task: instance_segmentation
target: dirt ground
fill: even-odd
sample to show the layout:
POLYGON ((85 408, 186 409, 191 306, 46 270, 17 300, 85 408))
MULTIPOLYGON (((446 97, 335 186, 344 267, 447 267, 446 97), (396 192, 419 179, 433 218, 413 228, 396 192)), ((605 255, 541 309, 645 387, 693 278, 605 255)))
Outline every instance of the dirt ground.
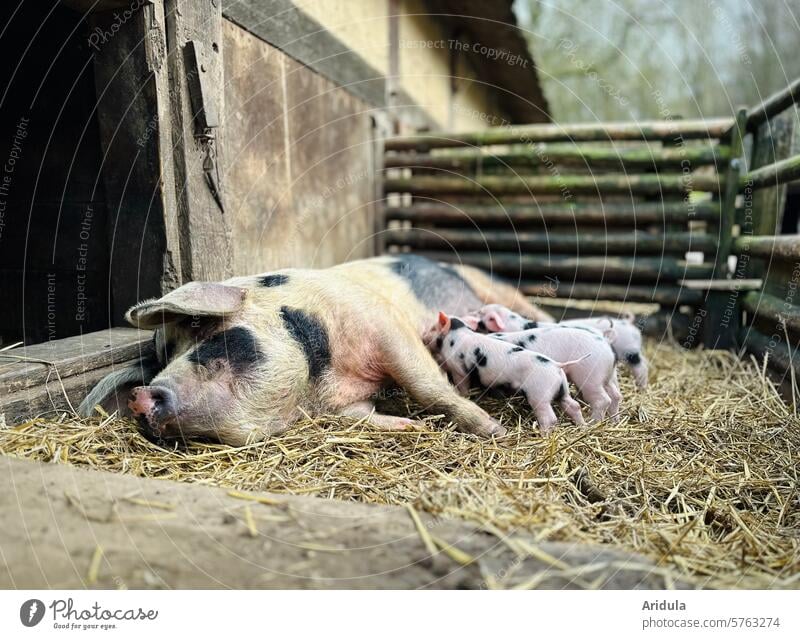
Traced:
POLYGON ((644 557, 600 547, 562 543, 535 543, 530 536, 507 537, 458 520, 434 519, 406 508, 344 502, 310 497, 235 492, 220 488, 90 471, 69 466, 0 457, 0 480, 5 488, 0 495, 0 588, 475 588, 502 587, 579 588, 660 588, 678 586, 644 557))

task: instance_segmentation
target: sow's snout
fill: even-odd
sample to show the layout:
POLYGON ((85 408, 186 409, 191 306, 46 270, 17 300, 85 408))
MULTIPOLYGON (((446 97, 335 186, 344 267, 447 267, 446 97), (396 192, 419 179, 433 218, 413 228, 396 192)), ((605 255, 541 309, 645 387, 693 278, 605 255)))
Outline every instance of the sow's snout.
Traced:
POLYGON ((177 417, 177 398, 175 392, 166 386, 139 386, 132 390, 128 406, 137 418, 141 427, 149 434, 156 436, 163 436, 166 426, 177 417))

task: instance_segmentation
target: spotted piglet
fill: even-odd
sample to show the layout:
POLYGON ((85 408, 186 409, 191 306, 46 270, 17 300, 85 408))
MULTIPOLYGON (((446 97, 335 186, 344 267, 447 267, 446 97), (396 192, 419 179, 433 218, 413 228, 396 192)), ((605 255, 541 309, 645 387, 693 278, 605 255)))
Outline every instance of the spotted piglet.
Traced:
POLYGON ((646 388, 648 381, 648 362, 643 353, 641 332, 635 323, 635 318, 633 314, 627 313, 618 319, 606 316, 561 321, 558 325, 567 326, 593 328, 602 330, 610 327, 614 330, 615 337, 611 345, 617 358, 624 363, 631 369, 637 388, 646 388))
POLYGON ((577 362, 559 363, 548 357, 473 331, 458 318, 439 313, 438 321, 422 338, 446 371, 450 373, 459 392, 466 395, 472 385, 490 389, 500 389, 509 388, 522 393, 534 411, 542 434, 548 434, 558 421, 550 403, 559 402, 569 417, 578 425, 584 424, 579 404, 570 396, 568 382, 563 369, 577 362))
POLYGON ((532 329, 538 326, 537 322, 527 318, 500 304, 488 304, 473 312, 459 318, 471 329, 482 333, 513 332, 532 329))
POLYGON ((615 368, 616 358, 610 343, 614 340, 613 328, 603 332, 580 326, 565 326, 558 324, 542 324, 537 328, 516 332, 490 334, 492 338, 539 353, 558 361, 572 360, 587 354, 589 357, 565 368, 566 376, 577 388, 582 397, 591 407, 591 419, 599 421, 608 416, 614 421, 618 418, 619 406, 622 399, 615 368))

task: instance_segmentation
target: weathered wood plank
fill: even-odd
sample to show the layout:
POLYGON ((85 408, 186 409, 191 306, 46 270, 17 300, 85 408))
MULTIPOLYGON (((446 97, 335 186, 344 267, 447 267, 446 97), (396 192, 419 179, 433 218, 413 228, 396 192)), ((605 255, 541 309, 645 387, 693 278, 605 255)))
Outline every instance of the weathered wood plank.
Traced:
POLYGON ((512 194, 554 194, 568 198, 574 195, 592 195, 613 193, 646 195, 687 194, 692 191, 719 192, 722 186, 720 178, 712 175, 655 174, 604 174, 600 175, 521 176, 479 176, 471 177, 449 176, 417 176, 409 178, 389 178, 384 180, 384 193, 408 193, 419 196, 435 196, 456 194, 486 196, 512 194))
POLYGON ((224 148, 224 127, 202 129, 203 114, 208 110, 219 114, 224 113, 224 87, 222 54, 221 7, 219 0, 164 0, 166 17, 173 137, 175 160, 175 176, 178 187, 177 207, 180 227, 182 275, 184 280, 221 280, 232 274, 232 259, 230 222, 223 211, 225 186, 222 180, 224 148), (206 85, 205 94, 212 103, 201 110, 192 107, 190 83, 198 80, 206 85), (202 51, 198 68, 191 68, 191 56, 186 54, 192 49, 202 51))
POLYGON ((759 291, 752 291, 743 296, 742 305, 745 310, 758 316, 763 316, 780 324, 784 324, 791 330, 800 332, 800 307, 789 300, 759 291))
POLYGON ((778 186, 795 180, 800 179, 800 155, 794 156, 759 168, 739 177, 739 186, 742 191, 748 187, 755 189, 778 186))
POLYGON ((716 236, 697 233, 677 233, 657 234, 638 231, 613 232, 593 234, 581 233, 555 233, 539 232, 448 229, 391 229, 382 233, 387 244, 408 246, 414 249, 448 249, 519 251, 532 252, 577 253, 583 255, 683 254, 689 251, 715 252, 716 248, 716 236))
POLYGON ((221 0, 223 15, 227 19, 300 62, 371 105, 382 107, 386 106, 385 92, 386 80, 384 76, 289 0, 221 0))
POLYGON ((760 290, 763 285, 763 280, 758 278, 742 279, 736 278, 732 279, 687 280, 679 280, 679 284, 687 288, 700 290, 737 291, 760 290))
POLYGON ((771 95, 760 104, 748 110, 747 115, 747 130, 754 131, 760 126, 768 120, 779 114, 800 100, 800 77, 791 83, 788 87, 771 95))
POLYGON ((22 347, 0 352, 0 396, 42 384, 49 378, 56 378, 53 367, 40 362, 49 362, 54 365, 62 379, 96 369, 141 357, 152 352, 152 332, 143 330, 120 327, 73 337, 22 347), (24 361, 20 358, 31 360, 40 361, 24 361))
POLYGON ((679 286, 665 284, 649 285, 624 285, 609 284, 561 282, 557 280, 536 282, 532 281, 522 281, 519 285, 520 290, 527 295, 545 297, 592 300, 622 301, 642 303, 656 303, 666 307, 670 306, 699 304, 703 298, 702 292, 687 289, 679 286))
POLYGON ((50 375, 44 383, 6 395, 0 399, 0 412, 4 417, 7 424, 12 425, 28 420, 46 413, 57 411, 71 411, 70 405, 74 410, 91 390, 95 384, 107 375, 120 369, 121 364, 87 370, 60 380, 55 374, 50 375))
POLYGON ((464 152, 443 154, 417 153, 390 153, 385 156, 384 163, 385 168, 406 168, 445 169, 457 171, 474 171, 490 167, 511 168, 547 168, 554 164, 584 167, 594 169, 599 167, 634 170, 647 169, 673 169, 685 166, 693 168, 725 162, 729 157, 729 147, 717 145, 705 145, 693 147, 669 148, 619 148, 609 147, 538 144, 524 147, 515 146, 493 153, 470 150, 464 152))
POLYGON ((683 199, 677 200, 666 199, 658 202, 646 202, 631 204, 615 202, 562 203, 491 205, 432 203, 421 202, 409 207, 388 207, 385 214, 387 220, 405 220, 420 224, 471 225, 475 224, 512 225, 621 225, 629 227, 639 224, 662 224, 668 222, 715 221, 719 219, 719 203, 709 201, 690 203, 683 199))
POLYGON ((753 257, 786 260, 800 260, 800 235, 780 235, 778 236, 742 236, 735 238, 733 245, 735 251, 739 253, 746 253, 753 257))
POLYGON ((489 128, 482 131, 464 133, 434 132, 404 137, 391 138, 386 141, 386 149, 392 151, 417 150, 421 151, 436 148, 541 142, 624 141, 644 141, 667 140, 678 137, 685 139, 715 139, 724 136, 735 122, 731 117, 711 119, 687 120, 595 123, 587 124, 546 124, 489 128))
POLYGON ((684 261, 670 258, 622 257, 611 256, 597 257, 576 257, 569 255, 534 256, 508 253, 425 251, 415 253, 440 261, 463 263, 515 278, 543 277, 574 278, 599 282, 616 281, 640 282, 645 281, 667 282, 682 279, 709 277, 714 269, 712 264, 688 264, 684 261))

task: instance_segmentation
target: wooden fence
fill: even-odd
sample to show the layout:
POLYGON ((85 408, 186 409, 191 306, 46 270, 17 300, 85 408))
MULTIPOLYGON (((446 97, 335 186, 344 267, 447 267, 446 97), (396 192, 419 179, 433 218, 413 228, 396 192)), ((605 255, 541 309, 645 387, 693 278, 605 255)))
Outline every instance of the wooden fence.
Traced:
POLYGON ((383 189, 386 197, 384 243, 387 251, 414 251, 435 258, 480 266, 514 281, 528 294, 584 299, 653 302, 673 312, 683 305, 698 307, 705 304, 708 281, 725 276, 721 235, 730 233, 732 222, 723 213, 736 165, 732 160, 742 146, 735 118, 597 124, 516 126, 465 134, 428 134, 386 140, 383 189))
MULTIPOLYGON (((734 279, 749 277, 762 279, 763 284, 759 289, 747 292, 736 300, 736 319, 742 322, 738 330, 739 343, 786 379, 794 381, 800 369, 798 346, 800 342, 800 234, 780 234, 788 183, 800 179, 800 130, 796 105, 800 97, 800 79, 746 113, 746 129, 753 142, 747 160, 748 171, 739 176, 738 187, 741 202, 736 211, 738 233, 733 242, 733 252, 738 257, 734 279)), ((728 300, 728 307, 735 305, 733 300, 728 300)))
POLYGON ((383 246, 386 253, 412 251, 438 259, 477 265, 516 282, 526 294, 579 299, 658 303, 668 317, 700 318, 702 340, 710 347, 745 346, 758 355, 766 355, 778 369, 787 370, 800 332, 800 299, 794 299, 800 279, 800 240, 797 235, 778 237, 786 182, 800 178, 800 156, 792 155, 794 105, 800 94, 800 81, 755 108, 741 109, 731 118, 590 124, 510 126, 471 133, 428 133, 385 140, 383 192, 385 196, 383 246), (776 116, 792 107, 778 126, 776 116))

